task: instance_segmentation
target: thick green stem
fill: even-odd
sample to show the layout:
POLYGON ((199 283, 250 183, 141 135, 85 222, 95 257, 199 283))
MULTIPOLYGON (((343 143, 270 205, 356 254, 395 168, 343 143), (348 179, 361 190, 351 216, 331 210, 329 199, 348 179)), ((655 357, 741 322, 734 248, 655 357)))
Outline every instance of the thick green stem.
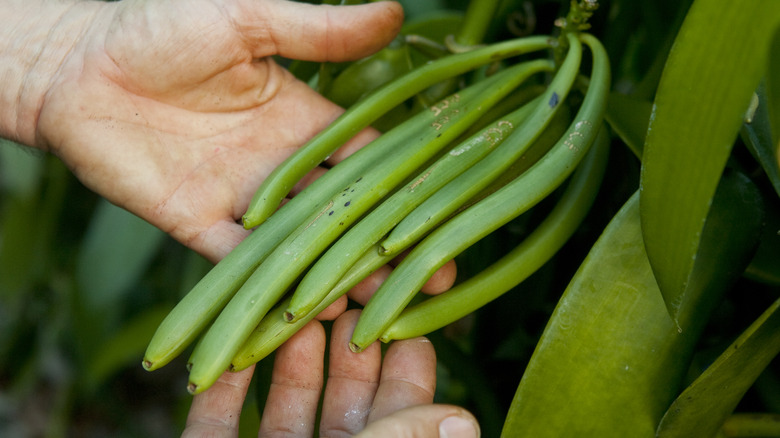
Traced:
POLYGON ((557 44, 553 52, 557 66, 563 61, 568 49, 568 44, 567 35, 571 33, 579 33, 587 30, 591 27, 588 21, 598 7, 598 0, 571 0, 570 9, 566 17, 562 17, 555 21, 555 25, 561 29, 557 44))
POLYGON ((500 0, 471 0, 464 17, 464 19, 454 38, 456 45, 460 47, 467 47, 482 44, 486 33, 491 23, 500 0))

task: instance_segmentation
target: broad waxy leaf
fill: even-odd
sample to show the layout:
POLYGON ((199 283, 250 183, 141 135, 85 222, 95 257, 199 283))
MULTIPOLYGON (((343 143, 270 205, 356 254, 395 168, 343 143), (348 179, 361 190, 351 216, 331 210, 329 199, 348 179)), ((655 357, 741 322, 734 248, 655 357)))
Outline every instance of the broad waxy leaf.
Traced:
POLYGON ((635 194, 613 219, 588 255, 561 298, 539 342, 517 390, 505 424, 504 436, 557 437, 561 436, 652 437, 666 409, 677 395, 699 334, 722 294, 742 272, 754 250, 762 221, 762 203, 755 187, 744 175, 728 172, 719 187, 702 238, 704 253, 698 255, 705 262, 693 273, 689 300, 680 308, 679 321, 686 329, 680 332, 668 313, 656 283, 643 245, 639 215, 639 193, 635 194), (742 225, 738 230, 729 230, 730 225, 736 222, 742 225))
POLYGON ((641 158, 649 121, 652 110, 652 103, 649 101, 624 95, 616 92, 612 92, 609 97, 605 118, 612 129, 638 158, 641 158))
POLYGON ((658 430, 658 437, 663 438, 701 436, 705 437, 714 436, 751 386, 769 363, 780 351, 780 299, 765 312, 708 367, 673 403, 663 418, 658 430))
POLYGON ((769 37, 780 18, 780 2, 772 0, 741 2, 722 0, 697 0, 693 4, 677 37, 666 64, 656 97, 645 144, 641 175, 640 196, 642 229, 649 259, 668 310, 677 322, 679 310, 687 299, 687 289, 704 223, 717 182, 724 168, 752 95, 765 71, 769 37))

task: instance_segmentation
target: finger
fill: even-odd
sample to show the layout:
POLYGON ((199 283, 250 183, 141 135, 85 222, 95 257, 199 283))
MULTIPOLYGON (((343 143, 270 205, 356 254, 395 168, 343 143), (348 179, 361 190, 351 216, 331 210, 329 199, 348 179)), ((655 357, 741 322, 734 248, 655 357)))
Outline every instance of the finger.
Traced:
MULTIPOLYGON (((385 265, 364 279, 349 291, 348 295, 351 299, 364 306, 391 273, 393 268, 389 265, 385 265)), ((423 285, 421 291, 430 295, 434 295, 442 293, 451 288, 456 279, 457 269, 454 260, 451 260, 434 273, 432 277, 423 285)))
POLYGON ((239 420, 245 398, 254 370, 254 366, 235 373, 227 372, 222 375, 212 387, 202 393, 194 396, 187 419, 185 429, 181 437, 199 437, 208 436, 231 437, 238 436, 239 420))
POLYGON ((281 346, 276 353, 270 388, 260 426, 259 437, 265 437, 282 435, 287 436, 313 436, 318 403, 323 380, 323 359, 325 347, 325 336, 323 327, 318 321, 312 321, 281 346))
POLYGON ((396 2, 380 2, 355 6, 345 6, 313 5, 297 2, 278 0, 259 1, 255 0, 238 1, 239 7, 230 14, 239 30, 256 49, 252 56, 259 58, 276 54, 289 58, 321 62, 325 61, 338 62, 358 59, 370 55, 388 44, 396 36, 403 22, 403 9, 396 2))
POLYGON ((354 437, 357 438, 392 438, 401 436, 409 438, 428 438, 432 437, 449 438, 478 438, 480 434, 479 426, 473 415, 464 409, 456 406, 446 405, 421 405, 400 410, 368 425, 366 429, 354 437))
POLYGON ((353 300, 360 304, 365 306, 368 301, 392 272, 392 267, 385 265, 378 269, 373 273, 362 280, 348 292, 348 296, 353 300))
POLYGON ((436 358, 434 349, 428 338, 421 337, 393 342, 386 353, 383 363, 380 381, 369 418, 369 423, 375 421, 401 409, 412 406, 432 403, 435 391, 436 379, 436 358))
MULTIPOLYGON (((457 267, 454 260, 450 260, 440 267, 426 282, 421 289, 422 292, 430 295, 435 295, 440 294, 450 289, 455 282, 457 274, 457 267)), ((391 263, 394 266, 398 266, 409 253, 412 250, 410 249, 403 252, 393 259, 391 263)))
POLYGON ((328 380, 325 390, 320 428, 320 435, 333 438, 350 437, 365 427, 375 393, 379 384, 381 361, 381 351, 379 343, 374 343, 361 353, 353 353, 348 346, 351 336, 360 313, 360 310, 351 310, 339 317, 334 323, 331 337, 328 380))
POLYGON ((421 289, 422 292, 431 295, 435 295, 440 294, 450 289, 456 280, 457 270, 456 264, 454 260, 450 260, 437 270, 426 282, 421 289))
POLYGON ((348 304, 347 296, 341 296, 318 314, 316 317, 317 320, 323 321, 330 320, 334 320, 342 314, 344 313, 347 308, 348 304))

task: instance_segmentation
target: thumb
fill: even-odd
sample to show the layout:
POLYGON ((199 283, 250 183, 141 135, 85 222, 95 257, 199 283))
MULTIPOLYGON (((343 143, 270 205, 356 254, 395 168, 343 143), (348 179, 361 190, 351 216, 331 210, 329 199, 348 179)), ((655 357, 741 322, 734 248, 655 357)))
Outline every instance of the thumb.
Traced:
POLYGON ((400 436, 412 438, 428 438, 432 437, 447 438, 478 438, 480 434, 480 428, 474 416, 464 409, 456 406, 437 404, 429 404, 410 407, 395 412, 367 425, 365 429, 355 436, 355 438, 392 438, 400 436))
POLYGON ((326 61, 339 62, 358 59, 369 55, 389 44, 399 31, 403 22, 403 9, 397 2, 385 1, 349 6, 315 5, 283 0, 238 0, 239 6, 231 15, 239 30, 255 49, 253 56, 259 58, 275 54, 294 59, 322 62, 326 61))

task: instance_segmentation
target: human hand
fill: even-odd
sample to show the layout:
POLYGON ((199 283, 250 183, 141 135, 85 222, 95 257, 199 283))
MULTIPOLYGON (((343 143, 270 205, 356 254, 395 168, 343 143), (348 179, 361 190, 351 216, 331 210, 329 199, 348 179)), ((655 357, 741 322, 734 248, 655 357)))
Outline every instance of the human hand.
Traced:
MULTIPOLYGON (((336 437, 356 436, 366 438, 395 437, 477 437, 479 428, 474 416, 457 406, 432 404, 435 389, 436 361, 434 348, 425 337, 391 343, 382 361, 379 343, 375 343, 360 354, 349 351, 348 343, 359 314, 357 309, 342 314, 334 323, 331 338, 327 385, 324 393, 319 436, 336 437)), ((261 421, 259 437, 277 436, 306 437, 314 435, 317 410, 323 383, 325 336, 321 322, 312 321, 277 350, 271 386, 261 421)), ((237 437, 240 414, 252 374, 251 368, 238 373, 227 373, 210 389, 194 397, 183 437, 237 437)))
MULTIPOLYGON (((1 95, 0 100, 20 102, 13 112, 26 117, 0 117, 0 135, 50 151, 62 159, 85 185, 112 202, 140 216, 214 262, 220 260, 249 233, 237 222, 257 186, 280 162, 339 115, 343 110, 320 96, 275 63, 270 55, 317 61, 341 61, 363 57, 387 44, 399 30, 403 13, 395 3, 375 3, 358 7, 320 7, 277 0, 184 0, 56 3, 41 1, 42 11, 35 10, 36 4, 14 0, 0 9, 23 10, 57 20, 39 25, 45 35, 43 48, 27 58, 38 60, 22 78, 18 97, 1 95)), ((369 129, 362 132, 329 159, 332 165, 379 134, 369 129)), ((442 284, 451 285, 455 275, 451 264, 442 284)), ((284 361, 276 367, 279 373, 292 372, 284 361)))
MULTIPOLYGON (((161 1, 125 0, 115 3, 79 2, 64 14, 58 29, 79 24, 78 37, 59 65, 42 102, 35 134, 37 145, 58 155, 85 185, 112 202, 140 216, 215 263, 248 234, 238 222, 257 186, 279 163, 338 116, 343 110, 316 93, 273 61, 270 55, 317 61, 343 61, 363 57, 385 46, 398 32, 403 16, 399 4, 384 2, 352 7, 315 6, 277 0, 169 0, 161 1)), ((378 134, 366 129, 330 159, 336 163, 378 134)))
MULTIPOLYGON (((57 22, 43 21, 50 29, 46 36, 32 35, 49 42, 28 56, 40 60, 26 70, 30 72, 21 82, 16 114, 36 113, 33 135, 27 132, 24 116, 18 119, 15 129, 9 129, 0 116, 0 134, 46 149, 60 157, 83 183, 110 201, 138 215, 215 263, 220 260, 250 233, 238 223, 259 183, 283 160, 344 111, 326 99, 274 62, 270 55, 317 61, 339 61, 361 58, 385 46, 398 33, 404 14, 397 2, 379 2, 349 7, 318 6, 281 0, 125 0, 118 2, 55 2, 38 0, 42 17, 58 17, 57 22), (39 100, 31 90, 41 89, 40 82, 48 84, 39 100)), ((337 163, 379 134, 367 128, 331 156, 329 164, 337 163)), ((11 5, 0 3, 0 17, 11 7, 20 12, 22 24, 32 19, 23 15, 37 10, 20 0, 9 0, 11 5)), ((292 191, 293 195, 324 170, 318 167, 292 191)), ((444 273, 444 291, 455 280, 451 262, 444 273)), ((29 41, 20 40, 11 46, 36 46, 29 41)))

